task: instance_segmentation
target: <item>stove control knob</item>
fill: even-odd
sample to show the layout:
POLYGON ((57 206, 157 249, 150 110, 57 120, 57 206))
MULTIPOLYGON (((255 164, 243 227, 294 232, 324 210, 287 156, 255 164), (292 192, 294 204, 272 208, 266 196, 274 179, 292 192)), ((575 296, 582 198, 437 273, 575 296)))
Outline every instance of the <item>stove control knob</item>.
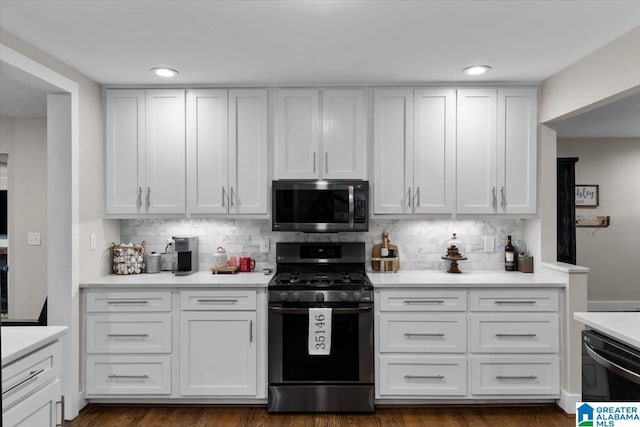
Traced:
POLYGON ((293 292, 291 295, 291 300, 293 301, 297 301, 299 300, 301 296, 300 292, 293 292))
POLYGON ((340 300, 343 301, 347 301, 349 296, 346 292, 341 292, 340 295, 340 300))
POLYGON ((317 292, 315 298, 317 302, 323 302, 325 298, 324 294, 321 292, 317 292))
POLYGON ((288 293, 286 292, 281 292, 279 295, 281 301, 286 301, 288 297, 288 293))
POLYGON ((355 292, 354 295, 354 300, 356 301, 360 301, 361 297, 361 293, 359 292, 355 292))

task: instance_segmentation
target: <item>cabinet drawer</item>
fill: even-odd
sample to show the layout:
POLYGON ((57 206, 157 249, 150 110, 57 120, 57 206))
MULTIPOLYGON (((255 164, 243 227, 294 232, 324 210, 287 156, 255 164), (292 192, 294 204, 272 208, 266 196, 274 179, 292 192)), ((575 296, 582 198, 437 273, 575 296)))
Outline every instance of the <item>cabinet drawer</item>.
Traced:
POLYGON ((389 313, 382 313, 380 317, 380 352, 405 352, 420 353, 424 352, 435 353, 466 353, 467 321, 465 315, 435 314, 417 314, 409 313, 405 314, 389 313))
POLYGON ((57 340, 56 342, 34 352, 2 368, 2 409, 5 410, 12 406, 36 390, 42 387, 59 375, 61 368, 61 344, 57 340))
POLYGON ((471 352, 478 353, 559 353, 559 320, 557 315, 550 314, 470 314, 470 321, 471 332, 470 337, 471 352))
POLYGON ((504 356, 471 357, 471 392, 475 395, 557 395, 559 391, 559 362, 558 357, 552 356, 528 357, 504 356))
POLYGON ((501 290, 488 291, 478 290, 471 291, 470 296, 470 311, 510 311, 514 312, 531 311, 541 311, 554 312, 558 310, 558 292, 555 290, 501 290))
POLYGON ((171 353, 172 319, 170 314, 117 314, 115 315, 87 315, 87 322, 86 347, 88 353, 171 353))
POLYGON ((171 356, 146 356, 87 356, 86 369, 86 395, 122 395, 171 394, 171 356))
POLYGON ((240 290, 236 291, 231 290, 209 291, 184 291, 180 292, 180 310, 229 310, 233 311, 242 310, 256 310, 256 291, 244 291, 240 290))
POLYGON ((166 312, 171 311, 171 292, 127 292, 123 291, 121 292, 87 292, 86 297, 86 312, 166 312))
POLYGON ((382 291, 380 294, 380 311, 410 311, 414 312, 439 311, 466 311, 466 291, 382 291))
POLYGON ((30 395, 2 414, 2 425, 6 427, 51 427, 64 425, 61 421, 63 415, 61 412, 61 406, 57 404, 61 402, 61 391, 62 389, 61 380, 57 379, 30 395))
POLYGON ((380 396, 412 396, 416 398, 427 396, 437 397, 442 396, 466 396, 467 362, 465 357, 415 357, 393 356, 380 356, 380 396))

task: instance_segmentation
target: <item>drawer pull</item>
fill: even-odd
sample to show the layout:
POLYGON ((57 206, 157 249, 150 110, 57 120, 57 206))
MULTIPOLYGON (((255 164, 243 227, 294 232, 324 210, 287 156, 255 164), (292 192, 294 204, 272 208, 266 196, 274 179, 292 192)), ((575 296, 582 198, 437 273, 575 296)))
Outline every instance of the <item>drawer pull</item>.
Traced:
POLYGON ((19 381, 13 385, 2 391, 2 395, 3 395, 18 387, 27 382, 33 379, 38 375, 45 371, 45 368, 42 368, 36 371, 31 371, 27 377, 19 381))
POLYGON ((60 414, 60 424, 56 423, 54 427, 64 427, 64 422, 65 406, 65 402, 64 395, 61 395, 61 400, 56 402, 56 405, 59 404, 61 409, 60 414))
POLYGON ((120 375, 112 374, 107 376, 109 377, 107 378, 114 379, 147 379, 150 377, 147 375, 120 375))
POLYGON ((537 303, 537 301, 533 300, 497 300, 496 299, 495 304, 515 304, 528 305, 532 305, 537 303))
POLYGON ((538 335, 533 333, 523 334, 506 334, 498 333, 494 335, 499 338, 506 337, 528 337, 532 338, 537 336, 538 335))
POLYGON ((408 338, 415 337, 443 337, 446 335, 443 333, 405 333, 404 336, 408 338))
POLYGON ((149 304, 149 300, 110 300, 106 302, 109 305, 130 304, 139 304, 144 305, 149 304))
POLYGON ((441 375, 427 376, 421 376, 409 375, 405 375, 404 378, 408 381, 414 379, 432 379, 443 380, 445 377, 441 375))
POLYGON ((405 300, 404 303, 405 305, 409 305, 416 304, 414 305, 422 304, 420 305, 431 304, 436 304, 440 305, 445 303, 445 301, 443 300, 405 300))
POLYGON ((130 338, 138 337, 141 338, 145 338, 149 336, 148 334, 109 334, 106 336, 117 338, 117 337, 130 338))
POLYGON ((236 304, 238 303, 238 299, 198 299, 197 301, 198 303, 202 303, 209 304, 209 303, 214 304, 218 303, 225 304, 236 304))
POLYGON ((522 376, 507 376, 500 375, 496 376, 497 381, 498 380, 534 380, 538 378, 539 377, 534 375, 522 376))

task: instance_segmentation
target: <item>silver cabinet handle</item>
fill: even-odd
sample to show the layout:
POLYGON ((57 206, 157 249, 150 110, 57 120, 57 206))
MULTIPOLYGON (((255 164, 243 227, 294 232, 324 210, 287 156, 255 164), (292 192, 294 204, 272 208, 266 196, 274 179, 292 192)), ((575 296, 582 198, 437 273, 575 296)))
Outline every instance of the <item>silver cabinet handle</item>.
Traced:
POLYGON ((533 333, 523 334, 506 334, 498 333, 494 335, 499 338, 506 337, 528 337, 532 338, 537 336, 538 335, 533 333))
POLYGON ((136 203, 137 206, 140 207, 142 206, 142 187, 140 186, 138 186, 137 202, 136 203))
POLYGON ((203 303, 207 304, 212 303, 212 304, 219 303, 233 304, 237 304, 238 300, 236 299, 197 299, 198 304, 199 303, 203 303))
POLYGON ((227 206, 225 204, 225 187, 222 187, 222 205, 223 207, 227 206))
POLYGON ((538 378, 539 377, 534 375, 522 376, 509 376, 497 375, 496 378, 498 380, 534 380, 538 378))
POLYGON ((443 304, 446 302, 443 300, 405 300, 404 303, 406 305, 414 305, 433 304, 443 304))
POLYGON ((420 195, 419 190, 420 192, 420 186, 416 187, 416 193, 415 191, 414 201, 413 210, 415 213, 416 208, 419 207, 420 203, 420 195))
POLYGON ((501 205, 504 210, 506 207, 506 201, 505 190, 504 186, 501 186, 501 205))
POLYGON ((328 174, 328 152, 325 152, 325 174, 328 174))
POLYGON ((107 336, 109 337, 116 338, 120 337, 125 338, 135 338, 133 337, 145 338, 149 336, 148 334, 108 334, 107 336))
POLYGON ((62 395, 61 398, 61 400, 56 402, 56 406, 58 404, 60 404, 61 410, 60 424, 56 423, 55 427, 63 427, 64 425, 65 402, 64 395, 62 395))
POLYGON ((234 191, 233 187, 230 187, 230 197, 229 206, 232 207, 234 206, 234 191))
POLYGON ((253 320, 250 320, 249 327, 249 335, 250 341, 248 342, 252 343, 253 341, 253 320))
POLYGON ((36 371, 31 371, 27 377, 10 386, 6 389, 2 391, 2 395, 3 395, 20 386, 30 381, 36 377, 40 374, 45 371, 45 368, 42 368, 36 371))
POLYGON ((492 206, 495 208, 497 208, 497 199, 496 188, 494 185, 492 188, 492 206))
POLYGON ((107 301, 108 306, 109 305, 131 304, 140 304, 144 305, 149 304, 149 301, 145 300, 111 300, 107 301))
POLYGON ((408 188, 407 199, 407 208, 410 209, 412 208, 412 202, 411 204, 412 196, 411 187, 408 188))
POLYGON ((496 299, 495 304, 519 304, 530 305, 538 303, 534 300, 520 300, 522 301, 516 300, 497 300, 496 299))
POLYGON ((107 376, 109 377, 107 378, 116 379, 147 379, 150 377, 147 375, 120 375, 112 374, 107 376))
POLYGON ((151 190, 149 185, 147 188, 146 202, 147 206, 151 206, 150 199, 151 190))
POLYGON ((425 376, 418 376, 410 375, 406 375, 404 376, 405 380, 420 379, 436 379, 441 380, 445 378, 445 377, 441 375, 425 376))
POLYGON ((316 152, 313 152, 313 172, 315 175, 316 171, 316 152))
POLYGON ((405 333, 404 336, 408 338, 413 337, 443 337, 446 335, 443 333, 405 333))
POLYGON ((611 361, 602 356, 595 351, 597 350, 584 342, 586 352, 593 360, 607 369, 620 376, 636 384, 640 384, 640 374, 630 370, 611 361))

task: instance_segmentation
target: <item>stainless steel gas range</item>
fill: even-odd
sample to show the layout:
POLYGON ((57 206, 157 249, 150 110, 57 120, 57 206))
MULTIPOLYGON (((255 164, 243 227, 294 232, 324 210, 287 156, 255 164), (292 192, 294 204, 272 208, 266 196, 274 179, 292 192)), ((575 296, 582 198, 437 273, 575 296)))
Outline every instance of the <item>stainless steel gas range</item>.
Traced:
POLYGON ((268 408, 269 412, 373 412, 374 388, 373 324, 373 288, 365 272, 365 243, 278 243, 276 247, 277 272, 269 284, 269 298, 268 375, 269 385, 268 408))

